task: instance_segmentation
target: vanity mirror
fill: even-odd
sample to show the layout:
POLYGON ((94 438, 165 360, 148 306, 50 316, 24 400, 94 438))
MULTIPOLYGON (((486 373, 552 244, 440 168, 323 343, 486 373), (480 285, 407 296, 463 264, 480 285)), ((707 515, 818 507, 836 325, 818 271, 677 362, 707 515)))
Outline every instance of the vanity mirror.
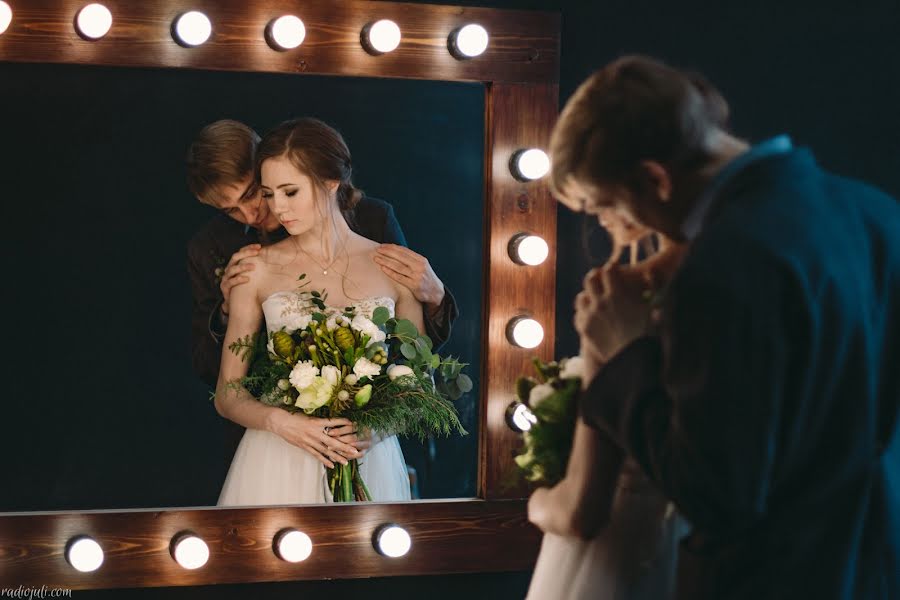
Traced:
POLYGON ((79 20, 84 3, 67 0, 8 2, 12 19, 0 38, 4 114, 11 124, 2 146, 8 197, 14 199, 16 227, 6 241, 18 293, 8 295, 7 313, 18 315, 15 346, 25 355, 7 384, 8 422, 24 433, 5 454, 6 482, 0 524, 2 585, 54 584, 77 589, 521 569, 533 562, 539 536, 525 521, 523 490, 506 486, 518 437, 504 424, 513 384, 534 354, 548 359, 553 350, 555 207, 543 182, 518 180, 510 171, 510 158, 521 149, 545 146, 557 111, 559 16, 540 13, 379 2, 198 1, 104 2, 112 21, 105 34, 79 20), (241 508, 209 508, 223 476, 218 425, 202 383, 191 376, 189 360, 189 295, 184 268, 184 244, 211 213, 192 199, 183 184, 183 151, 201 126, 219 118, 239 118, 261 131, 299 114, 317 116, 340 129, 352 149, 357 186, 393 205, 411 247, 427 256, 460 305, 461 315, 447 349, 469 362, 477 387, 458 404, 470 436, 406 451, 419 476, 423 501, 399 504, 241 508), (188 530, 206 541, 210 559, 201 569, 184 570, 168 552, 173 538, 188 530), (288 526, 303 530, 313 543, 310 558, 289 564, 272 551, 276 535, 288 526), (541 236, 551 248, 549 260, 536 266, 513 262, 508 242, 522 232, 541 236), (66 560, 66 550, 79 535, 95 539, 105 554, 100 569, 82 574, 66 560), (412 547, 403 558, 390 558, 373 548, 373 535, 386 523, 397 523, 409 533, 412 547), (513 346, 505 335, 510 321, 525 314, 543 326, 543 340, 534 350, 513 346), (291 49, 277 49, 274 20, 286 14, 303 20, 303 42, 291 49), (455 35, 468 24, 480 25, 489 38, 484 53, 468 58, 455 35), (373 25, 383 19, 393 20, 401 34, 396 50, 377 50, 373 25), (210 36, 203 42, 204 24, 179 29, 175 20, 195 10, 208 18, 210 36))

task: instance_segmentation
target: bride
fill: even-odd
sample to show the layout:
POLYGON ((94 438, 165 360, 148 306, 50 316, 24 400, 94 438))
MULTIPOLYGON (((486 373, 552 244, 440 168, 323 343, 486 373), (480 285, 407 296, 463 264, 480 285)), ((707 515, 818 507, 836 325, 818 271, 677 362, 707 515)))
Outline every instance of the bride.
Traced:
MULTIPOLYGON (((275 331, 298 316, 315 312, 297 291, 299 276, 306 274, 307 289, 327 292, 327 305, 339 308, 354 305, 369 318, 378 306, 384 306, 394 315, 411 320, 419 329, 424 331, 422 307, 408 288, 394 282, 372 261, 378 244, 353 232, 346 221, 362 194, 352 186, 350 153, 341 135, 323 122, 308 117, 284 122, 264 137, 256 152, 263 199, 290 236, 264 249, 259 256, 246 259, 256 264, 249 272, 249 282, 234 288, 224 347, 248 335, 257 334, 264 319, 268 331, 275 331)), ((247 373, 248 364, 226 349, 222 360, 215 398, 216 409, 223 416, 247 428, 234 457, 218 501, 219 506, 318 503, 332 501, 326 485, 325 468, 359 458, 360 471, 374 501, 398 501, 411 499, 407 469, 396 435, 380 437, 376 431, 362 437, 347 419, 320 419, 267 406, 255 400, 244 388, 233 384, 247 373)))
MULTIPOLYGON (((528 593, 527 600, 601 598, 605 600, 663 600, 672 596, 674 591, 679 538, 686 534, 688 525, 648 480, 634 461, 625 457, 621 449, 603 434, 579 419, 576 425, 571 455, 564 479, 554 487, 537 489, 528 502, 529 517, 545 534, 528 593)), ((671 277, 680 259, 682 248, 663 238, 659 239, 659 251, 642 263, 636 264, 640 243, 651 243, 645 250, 653 252, 649 232, 609 209, 599 209, 598 221, 610 232, 614 248, 609 262, 617 264, 626 247, 630 247, 631 275, 643 285, 658 290, 671 277)))

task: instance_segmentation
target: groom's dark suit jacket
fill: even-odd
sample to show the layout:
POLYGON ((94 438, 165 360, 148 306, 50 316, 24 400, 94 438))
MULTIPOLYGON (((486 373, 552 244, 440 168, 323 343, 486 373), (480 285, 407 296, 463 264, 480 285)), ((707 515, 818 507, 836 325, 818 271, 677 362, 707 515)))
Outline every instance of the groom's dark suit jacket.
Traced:
POLYGON ((589 423, 604 429, 634 455, 646 471, 693 524, 695 533, 682 544, 679 573, 682 598, 801 599, 900 599, 900 207, 895 200, 866 185, 829 174, 818 167, 809 151, 794 150, 750 164, 720 189, 685 260, 665 296, 660 334, 634 341, 604 367, 582 398, 582 414, 589 423))
MULTIPOLYGON (((192 359, 194 372, 209 385, 215 387, 219 372, 225 327, 219 310, 223 300, 217 270, 223 268, 234 252, 246 245, 261 242, 258 230, 240 223, 220 213, 212 218, 188 243, 188 268, 192 289, 192 359)), ((355 208, 348 222, 354 231, 376 242, 406 246, 407 242, 390 204, 381 200, 364 196, 355 208)), ((445 288, 445 298, 436 313, 425 312, 426 333, 438 349, 450 336, 453 321, 459 316, 456 302, 449 289, 445 288)), ((226 459, 229 463, 244 431, 240 425, 227 420, 226 431, 226 459)), ((282 228, 269 234, 269 243, 285 238, 286 233, 282 228)))

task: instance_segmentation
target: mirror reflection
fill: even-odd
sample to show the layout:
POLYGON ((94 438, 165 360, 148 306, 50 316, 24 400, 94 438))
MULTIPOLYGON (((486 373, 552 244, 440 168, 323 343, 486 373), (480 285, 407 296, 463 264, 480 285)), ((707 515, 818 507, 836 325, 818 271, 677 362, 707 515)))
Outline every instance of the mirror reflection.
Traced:
MULTIPOLYGON (((14 432, 5 438, 5 484, 0 511, 59 510, 215 505, 243 431, 230 421, 260 424, 211 396, 220 366, 226 365, 218 388, 250 365, 219 349, 264 324, 296 299, 299 275, 306 274, 309 288, 330 294, 325 309, 335 308, 368 352, 346 309, 352 307, 371 321, 379 305, 389 311, 392 327, 402 318, 412 322, 442 356, 459 357, 474 386, 454 403, 467 436, 398 441, 387 431, 341 439, 343 421, 331 424, 318 456, 292 445, 317 465, 343 460, 353 447, 366 451, 373 466, 384 453, 390 478, 373 477, 412 499, 475 496, 481 314, 483 196, 483 86, 472 84, 153 69, 125 69, 62 65, 2 64, 5 129, 2 172, 8 199, 6 250, 12 268, 4 301, 10 319, 5 412, 14 432), (313 116, 337 133, 352 157, 352 173, 325 172, 286 152, 282 139, 259 176, 203 184, 184 159, 207 125, 224 119, 263 134, 289 118, 313 116), (425 258, 438 284, 415 290, 416 273, 401 286, 402 263, 413 263, 425 258), (265 248, 227 273, 232 252, 259 237, 265 248), (221 278, 246 277, 223 310, 221 278), (281 292, 283 307, 263 306, 281 292), (242 270, 256 263, 259 282, 242 270)), ((266 471, 251 460, 231 479, 235 490, 290 486, 286 475, 266 471)), ((247 455, 273 451, 271 446, 242 442, 247 455)), ((272 503, 317 502, 316 498, 270 498, 272 503)), ((300 421, 318 416, 273 409, 300 421)), ((234 497, 225 504, 267 504, 234 497)), ((296 406, 303 385, 289 393, 296 406)), ((282 458, 288 473, 297 463, 282 458)))

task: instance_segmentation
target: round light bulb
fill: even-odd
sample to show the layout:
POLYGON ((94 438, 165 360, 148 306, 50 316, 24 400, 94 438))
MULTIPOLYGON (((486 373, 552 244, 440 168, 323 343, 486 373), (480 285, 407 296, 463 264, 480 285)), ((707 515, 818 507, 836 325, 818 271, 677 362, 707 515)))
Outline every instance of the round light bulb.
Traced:
POLYGON ((112 13, 103 5, 98 3, 94 3, 86 6, 80 10, 77 16, 76 22, 78 30, 82 36, 91 39, 99 39, 106 35, 110 30, 112 23, 112 13))
POLYGON ((529 349, 537 347, 543 340, 543 328, 536 320, 525 317, 519 317, 510 322, 510 336, 512 343, 520 347, 529 349))
POLYGON ((308 535, 295 529, 291 529, 281 532, 276 538, 276 554, 282 559, 288 562, 294 563, 304 561, 311 555, 312 549, 312 541, 308 535))
POLYGON ((10 25, 12 18, 12 11, 9 5, 5 1, 0 0, 0 34, 4 33, 10 25))
POLYGON ((186 535, 181 537, 175 542, 173 550, 173 555, 178 564, 184 568, 190 570, 197 569, 205 565, 209 558, 209 549, 206 543, 198 537, 193 535, 186 535))
POLYGON ((454 34, 451 35, 451 47, 455 50, 454 55, 460 58, 471 58, 481 55, 486 49, 488 45, 489 37, 487 32, 484 27, 476 24, 470 24, 463 27, 454 34))
POLYGON ((285 15, 271 22, 268 29, 270 45, 280 50, 286 50, 293 49, 301 45, 305 38, 306 32, 305 26, 302 20, 293 15, 285 15))
POLYGON ((399 45, 401 38, 401 32, 399 26, 392 21, 385 19, 376 22, 364 29, 364 38, 367 40, 369 48, 376 53, 381 54, 390 52, 396 49, 399 45))
POLYGON ((411 539, 409 533, 404 529, 396 525, 389 525, 380 529, 376 537, 376 548, 378 552, 388 557, 394 558, 403 556, 408 553, 411 547, 411 539))
POLYGON ((509 248, 511 258, 516 262, 523 265, 536 266, 542 264, 547 258, 549 254, 549 247, 546 241, 537 235, 519 234, 512 239, 509 248))
POLYGON ((533 148, 518 152, 514 155, 513 162, 513 175, 522 180, 535 180, 543 177, 550 171, 550 161, 548 155, 542 150, 533 148))
POLYGON ((104 558, 104 553, 101 547, 94 539, 87 537, 82 537, 70 545, 66 552, 66 558, 70 565, 81 572, 91 572, 96 570, 102 565, 104 558))
POLYGON ((189 46, 197 46, 202 44, 208 40, 212 31, 211 23, 207 16, 201 12, 197 11, 189 11, 178 18, 175 25, 175 33, 179 42, 189 46))
POLYGON ((508 422, 511 428, 520 432, 524 432, 530 430, 533 424, 537 424, 537 418, 533 413, 528 406, 518 401, 511 404, 508 411, 508 422))

